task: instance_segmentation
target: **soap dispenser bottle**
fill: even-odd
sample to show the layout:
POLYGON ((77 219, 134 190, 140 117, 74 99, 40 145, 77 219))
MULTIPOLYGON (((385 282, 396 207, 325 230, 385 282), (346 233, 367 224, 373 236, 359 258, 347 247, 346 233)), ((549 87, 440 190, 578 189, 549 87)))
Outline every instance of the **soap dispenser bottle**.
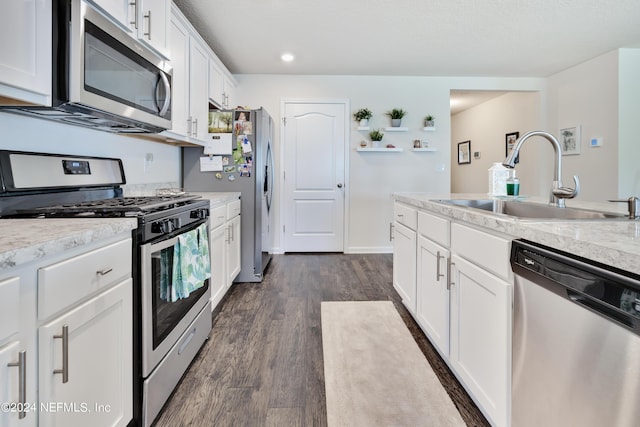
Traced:
POLYGON ((509 169, 504 166, 499 162, 496 162, 488 169, 489 175, 489 190, 488 194, 491 196, 503 196, 507 195, 506 188, 507 180, 509 176, 509 169))

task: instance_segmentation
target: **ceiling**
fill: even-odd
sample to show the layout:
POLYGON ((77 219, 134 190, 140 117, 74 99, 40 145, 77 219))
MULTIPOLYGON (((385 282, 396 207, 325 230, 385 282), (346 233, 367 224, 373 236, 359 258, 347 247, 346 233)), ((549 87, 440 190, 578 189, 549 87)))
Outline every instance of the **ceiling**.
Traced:
POLYGON ((233 74, 417 75, 438 76, 545 77, 620 47, 640 47, 640 1, 633 0, 262 0, 173 0, 233 74), (290 63, 281 62, 280 57, 283 52, 293 53, 296 59, 290 63))

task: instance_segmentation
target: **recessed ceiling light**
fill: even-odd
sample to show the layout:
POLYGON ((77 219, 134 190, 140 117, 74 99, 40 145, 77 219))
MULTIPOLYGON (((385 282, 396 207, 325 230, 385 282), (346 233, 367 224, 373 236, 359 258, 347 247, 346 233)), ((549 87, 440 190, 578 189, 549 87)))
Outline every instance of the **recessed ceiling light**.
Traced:
POLYGON ((284 53, 283 55, 282 53, 281 59, 285 62, 292 62, 294 59, 295 58, 293 54, 289 53, 284 53))

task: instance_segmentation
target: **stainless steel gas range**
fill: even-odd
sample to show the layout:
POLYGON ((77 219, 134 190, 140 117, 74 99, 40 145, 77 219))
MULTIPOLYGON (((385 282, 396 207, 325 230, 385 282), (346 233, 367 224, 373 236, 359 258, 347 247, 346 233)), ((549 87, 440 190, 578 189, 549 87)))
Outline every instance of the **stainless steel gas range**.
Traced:
POLYGON ((144 197, 124 197, 121 185, 126 184, 123 165, 120 159, 0 150, 0 217, 71 218, 77 217, 86 218, 135 217, 139 225, 133 232, 133 314, 133 414, 132 425, 150 426, 209 334, 211 327, 209 251, 208 225, 209 219, 209 201, 189 194, 173 194, 144 197), (184 261, 186 254, 194 250, 198 255, 195 260, 201 264, 197 273, 186 278, 181 266, 186 262, 193 264, 193 259, 184 261))

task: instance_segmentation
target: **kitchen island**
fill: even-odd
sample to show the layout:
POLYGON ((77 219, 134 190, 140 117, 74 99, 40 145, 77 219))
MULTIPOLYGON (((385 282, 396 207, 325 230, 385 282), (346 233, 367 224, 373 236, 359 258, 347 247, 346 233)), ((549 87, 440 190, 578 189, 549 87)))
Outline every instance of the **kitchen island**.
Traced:
MULTIPOLYGON (((394 247, 393 284, 407 308, 440 355, 492 425, 509 427, 511 420, 511 397, 514 278, 510 263, 511 243, 514 239, 524 239, 601 264, 640 275, 640 222, 625 218, 626 205, 581 202, 577 200, 567 201, 567 207, 612 212, 621 215, 614 219, 574 220, 525 219, 441 201, 454 199, 465 200, 491 200, 486 194, 452 194, 396 193, 394 197, 393 243, 394 247)), ((544 198, 522 197, 528 202, 547 204, 544 198)))

